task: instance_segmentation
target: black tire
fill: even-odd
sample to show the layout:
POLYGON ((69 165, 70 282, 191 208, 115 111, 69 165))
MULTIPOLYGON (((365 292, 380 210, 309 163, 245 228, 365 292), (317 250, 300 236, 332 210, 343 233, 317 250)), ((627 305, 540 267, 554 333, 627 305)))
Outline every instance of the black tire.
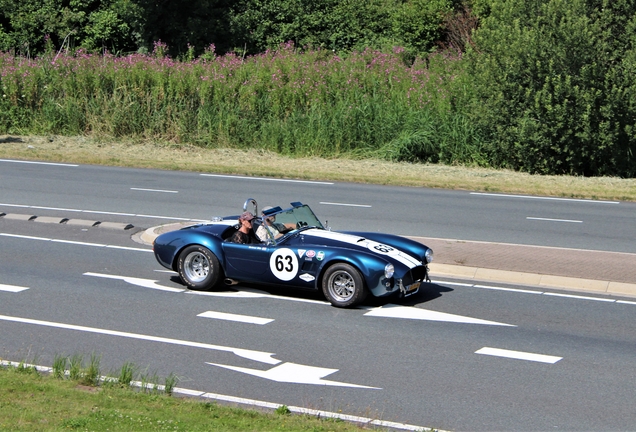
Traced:
POLYGON ((323 293, 327 299, 333 306, 342 308, 354 306, 362 302, 366 298, 367 292, 360 272, 354 267, 345 263, 338 263, 331 266, 326 270, 322 279, 322 289, 323 293))
POLYGON ((185 248, 179 255, 177 269, 180 276, 184 284, 189 288, 195 290, 209 291, 216 286, 221 276, 221 270, 219 262, 216 256, 208 248, 198 245, 193 245, 185 248))

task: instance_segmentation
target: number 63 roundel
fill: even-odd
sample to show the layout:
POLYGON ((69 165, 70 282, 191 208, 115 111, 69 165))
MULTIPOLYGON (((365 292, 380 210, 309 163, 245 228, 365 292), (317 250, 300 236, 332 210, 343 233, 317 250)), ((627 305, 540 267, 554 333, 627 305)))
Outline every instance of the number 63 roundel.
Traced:
POLYGON ((270 258, 270 269, 276 278, 283 281, 290 281, 297 275, 299 267, 297 255, 290 249, 286 248, 282 248, 275 251, 270 258))

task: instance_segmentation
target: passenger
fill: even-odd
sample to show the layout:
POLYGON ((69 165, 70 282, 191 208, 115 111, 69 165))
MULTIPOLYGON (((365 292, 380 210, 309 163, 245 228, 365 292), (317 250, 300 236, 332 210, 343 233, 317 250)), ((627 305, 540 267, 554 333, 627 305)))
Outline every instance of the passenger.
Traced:
POLYGON ((256 235, 261 241, 266 242, 269 238, 268 229, 274 239, 278 238, 282 236, 286 233, 290 231, 294 228, 293 224, 284 224, 276 222, 276 216, 272 215, 268 217, 265 216, 265 211, 272 209, 274 207, 268 206, 263 208, 261 215, 264 222, 257 228, 256 235))
POLYGON ((259 243, 258 239, 255 237, 254 232, 252 228, 253 221, 255 217, 252 213, 246 211, 240 215, 238 219, 239 225, 239 229, 232 235, 228 241, 231 242, 243 244, 259 243))

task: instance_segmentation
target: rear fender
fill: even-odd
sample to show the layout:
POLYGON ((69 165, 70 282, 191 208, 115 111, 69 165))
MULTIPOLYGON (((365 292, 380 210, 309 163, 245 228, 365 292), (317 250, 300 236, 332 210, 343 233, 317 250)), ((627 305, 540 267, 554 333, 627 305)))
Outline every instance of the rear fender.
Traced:
MULTIPOLYGON (((190 231, 185 233, 184 235, 178 235, 179 231, 176 231, 168 234, 174 234, 172 239, 163 240, 164 248, 169 248, 171 256, 170 261, 170 267, 175 271, 177 271, 178 258, 183 249, 191 245, 200 245, 207 248, 216 256, 220 263, 222 268, 225 268, 225 257, 221 245, 222 241, 220 237, 212 236, 190 231)), ((164 255, 163 260, 167 260, 164 255)))

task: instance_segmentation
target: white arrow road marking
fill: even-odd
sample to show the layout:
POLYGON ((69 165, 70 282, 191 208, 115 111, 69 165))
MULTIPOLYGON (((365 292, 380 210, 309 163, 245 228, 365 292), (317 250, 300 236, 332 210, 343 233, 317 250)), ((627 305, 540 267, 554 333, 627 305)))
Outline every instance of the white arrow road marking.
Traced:
POLYGON ((27 287, 0 284, 0 291, 12 292, 15 293, 30 289, 27 287))
POLYGON ((474 353, 480 354, 500 357, 546 363, 553 364, 561 360, 564 357, 559 357, 547 355, 538 354, 494 348, 484 347, 474 353))
POLYGON ((114 279, 118 280, 122 280, 130 284, 153 289, 172 292, 184 292, 186 289, 173 288, 164 286, 157 283, 158 281, 154 280, 138 278, 121 276, 104 274, 87 272, 82 275, 104 278, 114 279))
POLYGON ((238 367, 206 362, 208 364, 274 381, 284 383, 310 384, 319 385, 326 385, 344 387, 374 389, 381 389, 379 388, 326 380, 321 379, 324 377, 338 371, 338 369, 330 369, 303 365, 292 363, 285 363, 265 371, 247 368, 238 367))
POLYGON ((185 292, 186 294, 206 296, 230 298, 273 298, 283 300, 327 305, 331 304, 325 301, 279 296, 272 295, 266 292, 255 289, 245 288, 239 291, 211 292, 193 291, 186 289, 182 289, 169 287, 158 284, 156 280, 147 279, 123 276, 87 272, 83 274, 89 276, 107 278, 121 280, 131 284, 147 288, 172 292, 185 292))
POLYGON ((253 324, 264 325, 270 323, 274 321, 274 319, 256 317, 236 314, 223 313, 221 312, 207 311, 197 315, 199 317, 209 318, 223 320, 238 322, 248 323, 253 324))
POLYGON ((75 325, 16 317, 0 315, 0 320, 30 324, 49 327, 93 333, 156 342, 220 351, 229 352, 241 357, 260 362, 273 365, 280 363, 282 361, 271 358, 275 353, 270 353, 264 352, 217 345, 188 341, 147 335, 125 332, 75 325))
POLYGON ((423 320, 472 324, 508 326, 516 327, 517 326, 508 324, 462 316, 412 307, 387 304, 388 305, 372 309, 364 315, 369 316, 395 318, 423 320))

